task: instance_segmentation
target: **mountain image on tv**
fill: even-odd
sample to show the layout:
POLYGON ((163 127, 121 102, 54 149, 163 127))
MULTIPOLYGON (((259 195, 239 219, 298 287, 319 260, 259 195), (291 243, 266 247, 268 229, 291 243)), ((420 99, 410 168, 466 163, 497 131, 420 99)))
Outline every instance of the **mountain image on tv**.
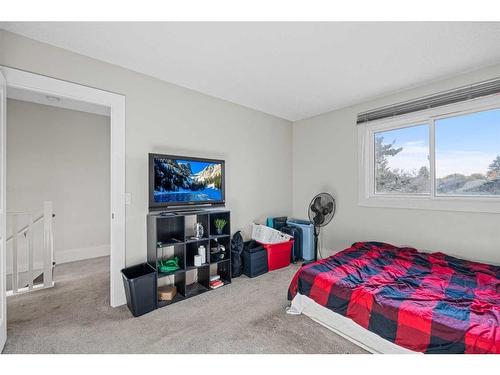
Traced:
POLYGON ((222 201, 222 167, 220 163, 173 159, 166 159, 154 158, 154 202, 183 202, 222 201))

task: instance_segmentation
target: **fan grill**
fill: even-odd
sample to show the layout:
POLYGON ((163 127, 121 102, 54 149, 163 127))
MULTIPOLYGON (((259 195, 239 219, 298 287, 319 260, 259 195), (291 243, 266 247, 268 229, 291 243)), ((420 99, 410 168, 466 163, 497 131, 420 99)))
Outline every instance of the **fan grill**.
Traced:
POLYGON ((309 219, 314 226, 319 228, 324 226, 328 224, 332 219, 335 213, 336 209, 335 199, 331 195, 327 193, 320 193, 313 198, 309 206, 309 219))

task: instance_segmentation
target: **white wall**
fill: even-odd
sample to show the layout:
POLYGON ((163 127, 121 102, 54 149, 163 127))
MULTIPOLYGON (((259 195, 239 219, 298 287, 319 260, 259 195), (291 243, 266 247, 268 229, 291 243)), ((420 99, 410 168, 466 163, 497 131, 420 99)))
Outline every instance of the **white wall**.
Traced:
MULTIPOLYGON (((55 261, 60 263, 109 254, 110 230, 110 122, 108 117, 82 112, 9 99, 7 105, 7 211, 42 211, 44 200, 53 201, 53 208, 56 215, 54 228, 55 246, 55 261)), ((42 238, 41 233, 38 237, 40 243, 42 238)))
POLYGON ((126 261, 128 265, 146 260, 146 215, 148 211, 148 168, 147 153, 154 152, 219 158, 226 159, 227 205, 232 211, 232 229, 249 231, 251 221, 262 220, 269 215, 286 215, 291 213, 292 189, 290 182, 292 178, 292 128, 290 122, 253 110, 186 89, 121 68, 0 30, 0 64, 123 94, 126 98, 126 190, 132 193, 132 204, 126 208, 126 261))
POLYGON ((341 250, 356 241, 371 240, 385 241, 395 244, 412 246, 433 251, 437 250, 468 259, 500 264, 500 215, 496 214, 360 207, 358 203, 358 144, 356 122, 357 113, 370 109, 425 95, 500 76, 500 66, 496 66, 396 94, 294 123, 293 128, 293 212, 295 216, 303 217, 307 215, 307 206, 314 194, 325 191, 333 193, 337 201, 337 213, 333 221, 324 231, 324 247, 327 252, 341 250))

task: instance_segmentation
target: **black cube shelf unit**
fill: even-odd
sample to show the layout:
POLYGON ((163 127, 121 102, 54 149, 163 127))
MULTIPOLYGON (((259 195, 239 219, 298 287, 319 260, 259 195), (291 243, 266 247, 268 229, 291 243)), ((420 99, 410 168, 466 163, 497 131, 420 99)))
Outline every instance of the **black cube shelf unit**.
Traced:
POLYGON ((176 286, 177 292, 174 298, 170 301, 157 301, 157 307, 163 307, 211 290, 209 286, 210 277, 219 274, 224 286, 231 283, 230 218, 230 210, 208 210, 158 213, 154 212, 147 214, 147 262, 158 271, 158 286, 172 284, 176 286), (158 262, 169 259, 175 256, 179 258, 179 269, 169 273, 161 273, 158 268, 158 262), (219 244, 225 246, 225 255, 222 260, 210 262, 210 248, 219 244), (194 256, 198 254, 198 248, 201 244, 206 247, 206 262, 200 266, 194 266, 194 256), (225 219, 227 222, 221 234, 217 233, 215 226, 215 219, 225 219), (204 231, 203 238, 195 238, 194 226, 197 222, 202 224, 204 231), (158 246, 160 242, 162 246, 158 246))

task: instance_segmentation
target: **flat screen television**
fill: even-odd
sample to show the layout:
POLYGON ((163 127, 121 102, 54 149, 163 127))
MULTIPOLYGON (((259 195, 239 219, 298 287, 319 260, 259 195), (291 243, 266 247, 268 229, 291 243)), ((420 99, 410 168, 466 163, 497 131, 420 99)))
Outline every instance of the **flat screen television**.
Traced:
POLYGON ((170 155, 154 154, 149 154, 149 205, 151 209, 157 209, 175 206, 206 205, 223 205, 225 202, 225 162, 221 160, 208 159, 170 155))

